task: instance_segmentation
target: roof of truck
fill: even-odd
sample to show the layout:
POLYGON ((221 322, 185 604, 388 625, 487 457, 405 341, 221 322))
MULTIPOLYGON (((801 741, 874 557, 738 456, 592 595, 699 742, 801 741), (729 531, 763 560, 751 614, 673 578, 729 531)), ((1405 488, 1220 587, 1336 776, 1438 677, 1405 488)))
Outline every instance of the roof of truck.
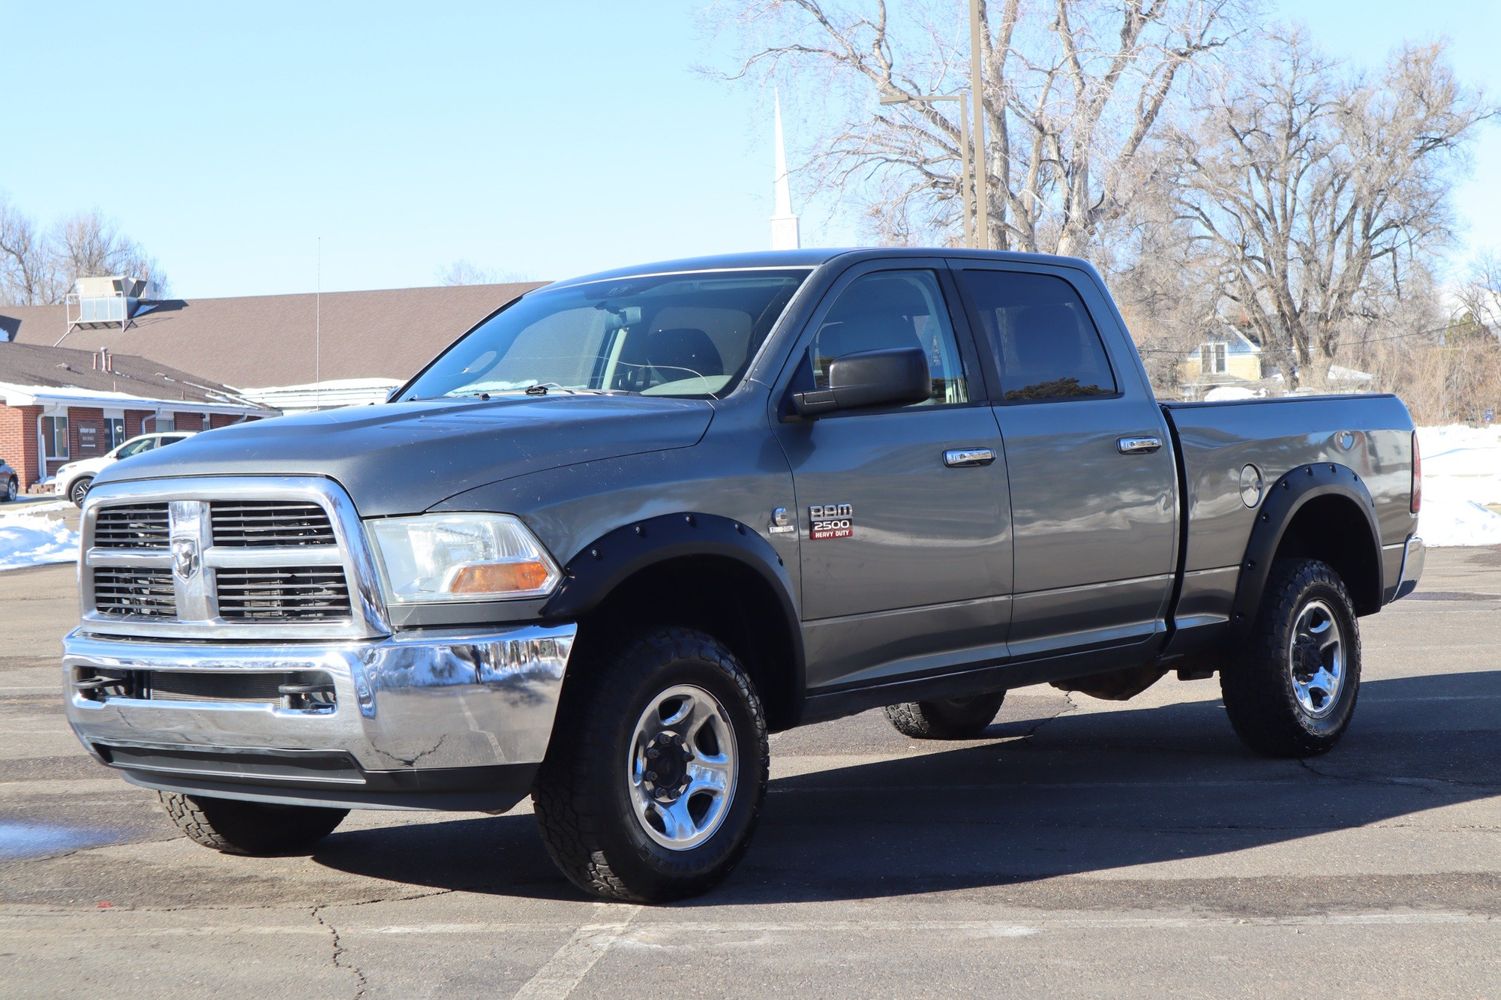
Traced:
POLYGON ((904 247, 811 248, 749 252, 695 257, 645 263, 560 280, 549 287, 561 287, 619 278, 658 274, 715 270, 739 270, 759 268, 814 268, 837 258, 867 259, 887 257, 939 256, 1002 261, 1056 264, 1091 267, 1085 260, 1060 256, 963 248, 904 247))

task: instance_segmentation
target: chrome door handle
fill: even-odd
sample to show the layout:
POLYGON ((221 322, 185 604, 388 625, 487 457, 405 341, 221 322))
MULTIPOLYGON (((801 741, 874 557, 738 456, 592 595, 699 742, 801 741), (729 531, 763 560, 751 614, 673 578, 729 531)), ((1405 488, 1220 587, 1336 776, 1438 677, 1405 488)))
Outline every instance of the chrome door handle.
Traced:
POLYGON ((1123 454, 1131 454, 1150 453, 1158 451, 1162 445, 1160 438, 1153 436, 1144 436, 1142 437, 1123 437, 1118 440, 1118 451, 1123 454))
POLYGON ((991 464, 995 459, 995 453, 990 448, 971 448, 967 449, 951 449, 944 452, 944 464, 948 467, 954 468, 984 466, 991 464))

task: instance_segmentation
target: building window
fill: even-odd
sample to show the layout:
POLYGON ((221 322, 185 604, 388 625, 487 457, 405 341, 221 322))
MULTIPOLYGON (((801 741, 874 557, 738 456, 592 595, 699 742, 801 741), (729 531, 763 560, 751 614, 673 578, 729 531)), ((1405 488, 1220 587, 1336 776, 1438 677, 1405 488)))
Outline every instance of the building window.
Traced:
POLYGON ((107 440, 105 451, 111 451, 126 440, 125 429, 125 422, 123 418, 106 418, 105 423, 105 432, 107 440))
POLYGON ((156 433, 165 432, 169 432, 175 430, 175 423, 173 415, 157 415, 153 423, 152 431, 156 433))
POLYGON ((69 457, 68 417, 41 417, 42 444, 45 459, 65 459, 69 457))
POLYGON ((1223 343, 1202 344, 1200 356, 1201 370, 1207 374, 1224 374, 1227 370, 1227 345, 1223 343))

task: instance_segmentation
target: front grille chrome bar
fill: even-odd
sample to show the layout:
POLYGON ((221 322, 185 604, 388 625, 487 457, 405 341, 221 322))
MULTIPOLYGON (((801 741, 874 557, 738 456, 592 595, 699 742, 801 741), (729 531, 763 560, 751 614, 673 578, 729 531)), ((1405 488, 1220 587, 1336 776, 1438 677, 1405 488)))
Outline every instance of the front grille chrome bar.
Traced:
POLYGON ((392 633, 376 585, 376 569, 356 510, 344 490, 332 481, 314 477, 203 477, 100 484, 91 490, 83 511, 80 574, 83 628, 92 634, 193 639, 337 639, 374 638, 392 633), (225 522, 215 511, 289 511, 297 520, 294 538, 256 531, 252 542, 238 528, 225 535, 225 522), (143 509, 167 511, 165 538, 160 528, 141 536, 145 547, 121 547, 117 536, 100 543, 99 524, 117 523, 143 509), (150 601, 142 603, 119 597, 137 576, 150 601), (258 589, 247 601, 246 581, 281 581, 258 589))

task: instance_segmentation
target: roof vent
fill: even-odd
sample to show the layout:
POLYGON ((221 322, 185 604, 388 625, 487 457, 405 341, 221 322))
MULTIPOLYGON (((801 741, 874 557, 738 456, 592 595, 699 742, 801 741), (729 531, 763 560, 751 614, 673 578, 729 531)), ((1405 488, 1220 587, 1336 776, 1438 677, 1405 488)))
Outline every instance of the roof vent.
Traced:
POLYGON ((76 279, 74 290, 65 297, 68 333, 75 329, 98 329, 116 327, 123 331, 129 326, 131 318, 135 313, 146 284, 145 280, 120 276, 82 276, 76 279))

